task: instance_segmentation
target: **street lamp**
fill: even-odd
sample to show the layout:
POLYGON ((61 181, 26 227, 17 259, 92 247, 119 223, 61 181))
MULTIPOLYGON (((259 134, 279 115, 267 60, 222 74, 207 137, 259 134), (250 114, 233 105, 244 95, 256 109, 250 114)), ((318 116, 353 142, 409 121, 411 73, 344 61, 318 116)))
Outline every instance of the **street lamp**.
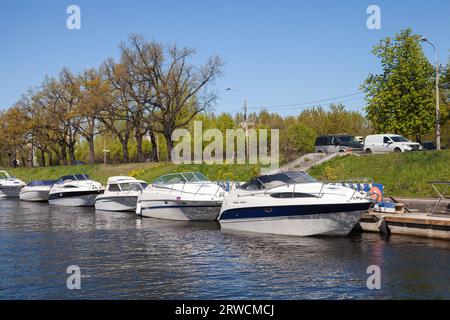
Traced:
POLYGON ((436 148, 437 150, 441 150, 440 129, 440 120, 439 91, 439 70, 438 53, 435 45, 432 43, 426 38, 422 37, 421 41, 427 43, 431 45, 434 51, 435 55, 436 80, 436 111, 436 142, 436 148))
POLYGON ((232 88, 226 88, 226 91, 234 91, 240 93, 243 97, 243 102, 244 116, 244 120, 245 138, 245 154, 247 158, 248 154, 247 155, 248 148, 248 130, 247 111, 247 100, 243 92, 240 90, 232 88))

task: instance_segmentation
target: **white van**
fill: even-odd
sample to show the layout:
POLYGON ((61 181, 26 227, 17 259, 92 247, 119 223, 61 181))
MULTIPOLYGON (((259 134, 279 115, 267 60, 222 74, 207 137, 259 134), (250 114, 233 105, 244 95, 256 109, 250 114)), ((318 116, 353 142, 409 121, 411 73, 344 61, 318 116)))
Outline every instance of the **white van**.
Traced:
POLYGON ((367 153, 378 153, 397 152, 401 152, 422 150, 423 148, 419 143, 413 142, 407 139, 400 135, 390 134, 380 134, 376 135, 370 135, 365 138, 364 145, 364 151, 367 153))

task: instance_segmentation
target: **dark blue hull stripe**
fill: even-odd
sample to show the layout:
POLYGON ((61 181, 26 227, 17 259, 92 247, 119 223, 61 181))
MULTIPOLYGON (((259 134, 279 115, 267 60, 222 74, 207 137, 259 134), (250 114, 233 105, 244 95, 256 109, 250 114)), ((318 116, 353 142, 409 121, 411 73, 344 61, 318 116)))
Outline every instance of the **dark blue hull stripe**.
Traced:
POLYGON ((146 207, 142 207, 142 209, 150 209, 148 210, 155 209, 159 209, 178 208, 195 208, 200 207, 198 208, 211 207, 221 207, 221 205, 175 205, 171 206, 158 206, 146 207))
POLYGON ((103 192, 103 190, 88 190, 90 191, 86 191, 66 192, 60 192, 49 195, 49 200, 54 200, 64 198, 68 198, 82 196, 98 194, 102 194, 103 192))
POLYGON ((371 204, 370 202, 366 203, 352 203, 330 204, 305 205, 287 206, 278 206, 239 208, 226 210, 220 216, 219 220, 239 219, 258 218, 281 217, 295 216, 338 213, 343 212, 366 211, 370 208, 371 204))

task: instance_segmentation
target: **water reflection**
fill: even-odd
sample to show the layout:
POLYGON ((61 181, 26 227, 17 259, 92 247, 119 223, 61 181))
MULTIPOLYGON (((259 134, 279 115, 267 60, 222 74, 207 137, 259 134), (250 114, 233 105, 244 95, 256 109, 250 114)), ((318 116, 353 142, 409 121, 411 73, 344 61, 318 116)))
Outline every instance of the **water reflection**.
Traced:
POLYGON ((92 208, 67 208, 38 203, 28 203, 11 200, 1 200, 0 208, 0 298, 88 299, 105 298, 154 299, 236 299, 241 298, 256 299, 276 298, 280 299, 405 298, 449 298, 450 273, 448 267, 450 260, 450 242, 398 236, 388 238, 375 234, 355 234, 347 238, 309 238, 283 237, 254 234, 232 234, 222 232, 218 223, 186 222, 168 221, 138 217, 133 213, 96 211, 92 208), (382 290, 374 291, 366 289, 367 267, 373 264, 380 265, 382 272, 382 290), (80 266, 82 273, 82 290, 66 290, 66 268, 73 264, 80 266))

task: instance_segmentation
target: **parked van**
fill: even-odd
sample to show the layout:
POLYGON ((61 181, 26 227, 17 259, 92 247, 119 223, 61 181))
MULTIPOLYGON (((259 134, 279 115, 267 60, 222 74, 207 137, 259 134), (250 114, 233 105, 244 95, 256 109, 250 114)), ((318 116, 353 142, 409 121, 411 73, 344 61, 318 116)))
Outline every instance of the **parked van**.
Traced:
POLYGON ((365 138, 364 145, 364 151, 367 153, 378 153, 397 152, 416 151, 424 149, 419 143, 413 142, 400 135, 390 134, 379 134, 377 135, 370 135, 365 138))
POLYGON ((346 135, 329 135, 325 136, 320 136, 316 139, 315 146, 315 153, 330 153, 347 152, 351 151, 356 152, 363 152, 363 144, 359 143, 354 136, 346 135))

